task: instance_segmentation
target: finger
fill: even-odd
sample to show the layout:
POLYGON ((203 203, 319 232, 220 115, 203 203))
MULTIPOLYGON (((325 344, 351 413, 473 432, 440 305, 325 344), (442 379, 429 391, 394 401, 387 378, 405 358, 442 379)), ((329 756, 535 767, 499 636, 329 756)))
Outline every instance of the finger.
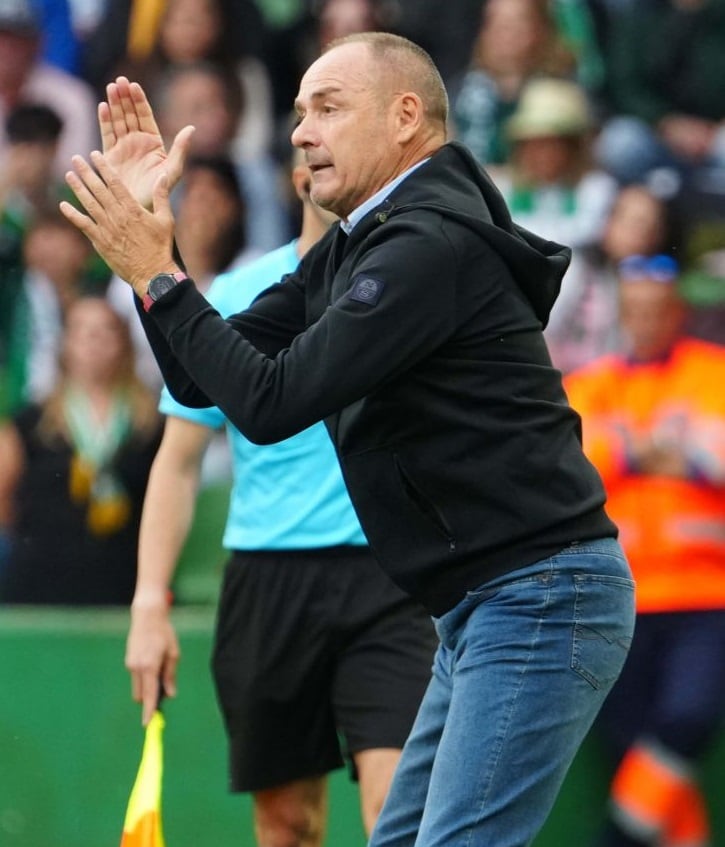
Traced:
POLYGON ((112 82, 106 86, 107 102, 110 124, 115 139, 117 140, 125 136, 128 132, 121 100, 121 96, 118 83, 112 82))
POLYGON ((110 108, 108 103, 104 101, 98 104, 98 120, 103 152, 106 153, 117 143, 117 137, 113 125, 110 108))
POLYGON ((119 101, 123 114, 127 132, 139 131, 140 123, 135 100, 130 89, 130 85, 129 80, 125 77, 119 77, 117 80, 117 89, 119 96, 119 101))
POLYGON ((142 683, 140 674, 137 671, 131 670, 127 662, 127 668, 129 668, 131 681, 131 692, 133 701, 138 703, 142 702, 142 683))
POLYGON ((143 132, 154 134, 161 137, 161 135, 149 102, 143 89, 139 84, 135 82, 128 83, 129 89, 129 97, 133 104, 134 114, 136 115, 138 128, 143 132))
MULTIPOLYGON (((99 219, 98 214, 108 208, 113 199, 109 187, 94 168, 80 156, 75 156, 71 159, 75 170, 69 172, 66 180, 81 201, 84 207, 97 223, 99 219), (80 197, 79 190, 84 198, 80 197)), ((94 164, 101 155, 97 150, 90 154, 94 164)))
POLYGON ((107 240, 104 239, 102 231, 94 220, 91 214, 85 215, 77 209, 70 203, 66 201, 62 201, 59 205, 60 212, 89 240, 93 248, 99 255, 103 256, 107 247, 107 240))
POLYGON ((94 228, 94 223, 92 219, 80 211, 67 201, 63 201, 59 204, 59 208, 62 214, 87 237, 92 241, 91 234, 94 228))
POLYGON ((164 172, 159 176, 154 185, 152 194, 153 212, 158 221, 167 228, 173 227, 174 220, 169 197, 169 184, 168 175, 164 172))
POLYGON ((142 722, 145 727, 148 724, 158 704, 160 688, 160 682, 158 674, 154 671, 147 671, 142 674, 143 678, 142 684, 143 688, 143 693, 142 722))
POLYGON ((168 154, 167 165, 167 170, 169 181, 169 190, 174 187, 181 177, 191 144, 192 137, 195 130, 195 126, 189 125, 180 130, 175 137, 168 154))
POLYGON ((164 691, 167 696, 172 697, 176 696, 177 691, 176 684, 176 671, 178 663, 178 656, 167 656, 162 669, 162 682, 164 691))
POLYGON ((83 214, 66 202, 61 204, 61 212, 90 238, 96 222, 101 217, 102 211, 96 199, 75 171, 68 171, 65 176, 65 180, 87 215, 83 214))

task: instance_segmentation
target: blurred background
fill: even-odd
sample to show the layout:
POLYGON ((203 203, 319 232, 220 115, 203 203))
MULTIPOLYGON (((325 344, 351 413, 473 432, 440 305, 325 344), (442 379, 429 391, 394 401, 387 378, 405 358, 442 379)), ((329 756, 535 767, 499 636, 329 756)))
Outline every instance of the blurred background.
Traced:
MULTIPOLYGON (((631 341, 620 310, 623 262, 634 257, 669 257, 682 312, 681 334, 705 343, 701 373, 722 354, 725 331, 725 0, 0 0, 0 847, 98 847, 118 840, 144 737, 123 661, 135 572, 135 547, 146 479, 164 422, 155 409, 162 382, 135 315, 131 294, 57 211, 71 155, 98 148, 96 106, 107 83, 120 73, 142 82, 167 140, 188 123, 196 124, 191 162, 173 197, 182 254, 202 291, 219 275, 286 243, 300 230, 300 205, 291 188, 291 107, 302 72, 330 39, 352 32, 379 28, 405 35, 427 48, 441 71, 450 96, 450 136, 468 145, 504 195, 517 223, 573 248, 573 260, 546 333, 553 362, 567 377, 621 351, 631 341), (92 412, 99 401, 113 408, 112 434, 102 433, 92 412)), ((253 845, 248 801, 226 792, 224 735, 208 668, 215 607, 225 555, 221 545, 230 481, 226 440, 221 434, 206 456, 195 521, 174 581, 173 604, 183 654, 178 699, 167 703, 164 817, 168 847, 253 845)), ((538 846, 591 843, 607 815, 609 785, 617 764, 604 728, 596 726, 576 762, 538 846)), ((714 402, 691 491, 706 490, 720 501, 708 585, 687 611, 723 614, 725 565, 725 405, 714 402)), ((709 713, 694 760, 710 832, 678 845, 725 847, 725 703, 709 713)), ((360 847, 364 843, 355 787, 342 770, 332 777, 329 847, 360 847)), ((700 552, 679 551, 683 583, 700 552)), ((679 412, 697 394, 694 381, 677 396, 679 412)), ((677 679, 669 681, 698 703, 698 690, 677 679)), ((666 604, 642 613, 682 611, 666 604)), ((657 276, 658 264, 641 266, 657 276)))

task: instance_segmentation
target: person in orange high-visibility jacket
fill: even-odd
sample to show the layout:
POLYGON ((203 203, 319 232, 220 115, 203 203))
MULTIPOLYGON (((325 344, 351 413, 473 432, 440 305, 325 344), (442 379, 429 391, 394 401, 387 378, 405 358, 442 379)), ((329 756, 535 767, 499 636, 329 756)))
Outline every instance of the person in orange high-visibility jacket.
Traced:
POLYGON ((606 356, 569 375, 564 382, 571 404, 582 416, 584 449, 603 477, 608 497, 607 511, 620 529, 620 538, 636 579, 637 617, 634 639, 628 660, 602 711, 599 724, 618 760, 601 847, 634 847, 640 845, 703 847, 710 841, 707 811, 696 781, 696 763, 713 739, 725 711, 725 349, 685 335, 687 310, 677 291, 678 266, 669 256, 630 257, 619 266, 620 319, 623 353, 606 356))

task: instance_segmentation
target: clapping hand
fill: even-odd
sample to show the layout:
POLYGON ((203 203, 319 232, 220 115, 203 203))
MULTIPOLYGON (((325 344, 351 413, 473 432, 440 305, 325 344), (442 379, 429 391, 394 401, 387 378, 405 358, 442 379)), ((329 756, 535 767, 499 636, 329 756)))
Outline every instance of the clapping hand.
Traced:
POLYGON ((176 136, 168 153, 146 96, 140 85, 121 76, 107 86, 107 101, 100 103, 98 109, 99 125, 104 156, 133 197, 147 209, 151 207, 153 187, 162 172, 166 173, 170 192, 180 179, 194 129, 191 125, 183 128, 176 136))
POLYGON ((67 202, 60 204, 61 213, 89 238, 95 249, 117 275, 131 284, 139 296, 144 296, 149 278, 159 273, 180 270, 173 258, 174 222, 169 200, 169 192, 181 176, 193 129, 189 125, 178 133, 168 155, 147 98, 139 85, 121 77, 107 87, 108 101, 98 105, 103 152, 94 151, 90 156, 93 167, 80 156, 72 157, 73 169, 66 174, 66 180, 86 214, 67 202))

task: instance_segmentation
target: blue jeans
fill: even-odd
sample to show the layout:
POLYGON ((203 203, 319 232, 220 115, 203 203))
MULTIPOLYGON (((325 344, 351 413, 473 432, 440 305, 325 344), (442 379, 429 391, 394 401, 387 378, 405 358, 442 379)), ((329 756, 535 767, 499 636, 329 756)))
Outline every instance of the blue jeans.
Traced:
POLYGON ((634 589, 629 567, 618 543, 611 538, 574 544, 554 556, 491 581, 466 596, 457 606, 434 622, 441 642, 434 661, 432 677, 398 767, 387 799, 369 843, 370 847, 521 847, 530 844, 548 816, 569 766, 626 659, 634 628, 634 589))

